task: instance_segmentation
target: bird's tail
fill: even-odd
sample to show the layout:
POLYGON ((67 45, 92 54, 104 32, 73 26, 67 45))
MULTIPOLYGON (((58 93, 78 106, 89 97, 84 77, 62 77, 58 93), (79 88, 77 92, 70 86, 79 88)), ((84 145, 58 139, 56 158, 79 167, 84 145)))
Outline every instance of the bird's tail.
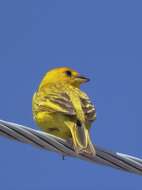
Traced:
POLYGON ((95 148, 94 147, 91 141, 88 129, 84 126, 83 125, 79 126, 75 125, 77 124, 71 123, 69 124, 68 125, 68 126, 71 132, 72 136, 73 144, 76 152, 79 153, 87 153, 87 154, 95 156, 96 154, 95 148))

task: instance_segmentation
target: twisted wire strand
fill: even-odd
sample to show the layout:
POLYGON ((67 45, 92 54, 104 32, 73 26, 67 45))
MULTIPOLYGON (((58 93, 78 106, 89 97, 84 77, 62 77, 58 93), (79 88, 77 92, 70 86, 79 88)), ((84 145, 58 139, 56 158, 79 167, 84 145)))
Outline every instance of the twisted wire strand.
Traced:
POLYGON ((5 120, 0 120, 0 135, 4 136, 11 139, 19 141, 23 143, 31 144, 35 146, 49 151, 53 151, 60 154, 64 156, 67 156, 76 157, 80 159, 90 161, 90 162, 99 164, 112 167, 118 169, 137 174, 142 175, 142 159, 131 156, 126 154, 118 153, 114 153, 110 151, 101 148, 95 145, 96 152, 96 156, 94 157, 90 155, 84 154, 86 153, 80 154, 76 154, 71 144, 62 139, 44 132, 36 130, 33 129, 25 126, 10 122, 4 121, 5 120))

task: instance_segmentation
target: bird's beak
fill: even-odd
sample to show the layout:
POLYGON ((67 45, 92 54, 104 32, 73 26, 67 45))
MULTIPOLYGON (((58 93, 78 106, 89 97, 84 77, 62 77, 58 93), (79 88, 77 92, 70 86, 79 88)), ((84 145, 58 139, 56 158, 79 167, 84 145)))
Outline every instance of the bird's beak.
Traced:
POLYGON ((90 81, 90 79, 82 75, 79 75, 76 77, 79 82, 80 80, 80 83, 85 83, 90 81))

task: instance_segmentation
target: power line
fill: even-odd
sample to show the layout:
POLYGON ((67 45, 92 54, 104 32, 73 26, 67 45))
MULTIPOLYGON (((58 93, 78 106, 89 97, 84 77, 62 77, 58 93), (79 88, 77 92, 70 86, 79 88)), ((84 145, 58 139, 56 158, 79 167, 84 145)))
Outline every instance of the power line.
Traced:
POLYGON ((10 122, 4 121, 5 120, 0 120, 0 135, 4 136, 11 139, 19 141, 23 143, 31 144, 37 147, 47 150, 56 152, 62 155, 62 156, 66 156, 77 157, 77 158, 89 161, 93 163, 101 164, 107 166, 113 167, 114 168, 123 170, 129 172, 135 173, 141 175, 142 175, 142 159, 137 158, 132 156, 120 153, 114 153, 110 151, 101 148, 97 146, 95 146, 96 152, 96 156, 94 157, 90 155, 84 154, 86 153, 80 154, 76 154, 73 148, 69 143, 62 139, 44 132, 36 130, 33 129, 25 126, 10 122))

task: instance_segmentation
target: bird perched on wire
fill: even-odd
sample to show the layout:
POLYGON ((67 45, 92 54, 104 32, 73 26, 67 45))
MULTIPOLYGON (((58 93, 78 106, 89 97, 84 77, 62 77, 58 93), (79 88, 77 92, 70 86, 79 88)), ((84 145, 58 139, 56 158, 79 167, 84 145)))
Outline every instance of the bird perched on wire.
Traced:
POLYGON ((33 97, 32 107, 33 111, 33 117, 39 127, 46 132, 59 137, 67 140, 71 139, 76 153, 87 153, 95 156, 96 152, 92 143, 90 137, 89 131, 92 123, 96 118, 96 111, 87 94, 80 90, 80 85, 89 81, 89 79, 75 71, 67 67, 62 67, 60 68, 56 68, 47 72, 40 84, 38 88, 33 97))

